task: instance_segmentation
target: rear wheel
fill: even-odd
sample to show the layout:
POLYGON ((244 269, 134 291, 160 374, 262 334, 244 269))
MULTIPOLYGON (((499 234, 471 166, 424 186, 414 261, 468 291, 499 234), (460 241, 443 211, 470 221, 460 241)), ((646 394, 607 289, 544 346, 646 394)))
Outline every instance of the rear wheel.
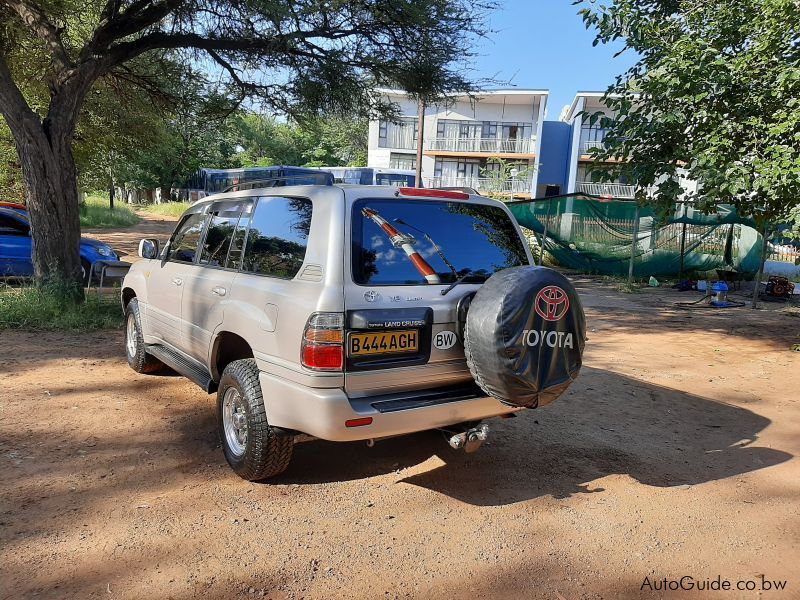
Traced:
POLYGON ((218 389, 217 412, 218 431, 226 460, 234 471, 242 478, 252 482, 275 476, 286 470, 290 463, 294 441, 293 436, 269 425, 267 418, 255 360, 243 359, 231 362, 224 370, 218 389))
POLYGON ((164 365, 157 359, 146 352, 146 348, 143 337, 140 314, 137 298, 131 299, 126 307, 125 314, 126 321, 125 328, 125 342, 126 356, 129 366, 135 371, 139 373, 144 373, 153 372, 162 369, 164 365))

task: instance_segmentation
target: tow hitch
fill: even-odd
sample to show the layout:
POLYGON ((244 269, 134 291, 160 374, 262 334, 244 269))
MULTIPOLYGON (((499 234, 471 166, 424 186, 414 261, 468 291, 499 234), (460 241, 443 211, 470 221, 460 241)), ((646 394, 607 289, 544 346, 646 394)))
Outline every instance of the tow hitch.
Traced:
POLYGON ((448 439, 449 445, 455 449, 463 449, 467 454, 476 451, 487 438, 489 430, 488 424, 481 424, 462 432, 453 434, 450 430, 445 434, 452 434, 448 439))

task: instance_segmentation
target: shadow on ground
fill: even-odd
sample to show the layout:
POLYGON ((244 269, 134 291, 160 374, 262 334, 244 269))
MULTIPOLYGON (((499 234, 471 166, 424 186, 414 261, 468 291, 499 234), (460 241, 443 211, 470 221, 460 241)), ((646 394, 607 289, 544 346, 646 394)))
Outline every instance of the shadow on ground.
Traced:
POLYGON ((371 449, 364 444, 313 442, 297 446, 293 464, 279 482, 307 484, 358 479, 417 465, 435 454, 445 465, 405 478, 404 482, 431 489, 473 505, 499 505, 518 502, 541 496, 563 497, 587 491, 586 483, 613 474, 627 474, 643 484, 662 487, 698 484, 745 473, 781 463, 793 457, 788 452, 756 446, 757 436, 771 421, 747 410, 664 387, 649 384, 611 372, 586 368, 572 390, 556 403, 509 420, 492 420, 490 442, 472 455, 450 449, 437 431, 380 441, 371 449))

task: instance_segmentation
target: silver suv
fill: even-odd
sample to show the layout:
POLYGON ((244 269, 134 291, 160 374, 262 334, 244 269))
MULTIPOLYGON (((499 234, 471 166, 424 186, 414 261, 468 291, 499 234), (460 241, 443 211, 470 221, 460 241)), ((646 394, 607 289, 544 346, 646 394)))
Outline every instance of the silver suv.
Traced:
MULTIPOLYGON (((277 475, 288 467, 294 442, 314 438, 334 441, 371 440, 431 429, 443 429, 454 447, 476 447, 488 431, 479 421, 545 403, 545 387, 556 397, 574 378, 580 365, 580 351, 556 379, 541 375, 583 342, 583 317, 576 295, 563 278, 557 281, 565 297, 572 324, 570 349, 563 331, 548 344, 546 315, 555 316, 564 305, 541 285, 522 284, 542 297, 523 299, 534 319, 514 325, 523 339, 511 341, 493 327, 504 327, 496 299, 487 298, 488 311, 498 313, 473 324, 467 317, 480 298, 474 293, 500 270, 556 273, 531 266, 531 252, 508 208, 501 202, 461 192, 372 186, 308 185, 245 190, 208 197, 186 210, 166 246, 148 238, 139 244, 140 260, 131 268, 122 285, 122 301, 126 316, 126 352, 129 365, 140 374, 169 366, 211 393, 217 391, 218 429, 225 457, 237 474, 251 481, 277 475), (538 352, 539 371, 531 372, 531 365, 500 365, 488 353, 505 360, 520 342, 523 353, 538 352), (522 402, 526 385, 537 392, 522 402)), ((501 304, 521 288, 511 280, 493 286, 501 304)))

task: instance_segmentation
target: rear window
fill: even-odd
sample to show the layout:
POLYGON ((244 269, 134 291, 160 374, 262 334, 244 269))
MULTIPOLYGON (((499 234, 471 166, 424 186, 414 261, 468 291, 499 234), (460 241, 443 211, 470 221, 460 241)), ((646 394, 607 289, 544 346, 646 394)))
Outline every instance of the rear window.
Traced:
POLYGON ((353 279, 358 284, 381 285, 419 285, 428 283, 423 273, 433 271, 444 285, 458 278, 478 282, 505 268, 527 264, 524 246, 513 223, 506 213, 499 207, 458 202, 418 200, 374 200, 364 199, 354 203, 353 222, 353 279))

